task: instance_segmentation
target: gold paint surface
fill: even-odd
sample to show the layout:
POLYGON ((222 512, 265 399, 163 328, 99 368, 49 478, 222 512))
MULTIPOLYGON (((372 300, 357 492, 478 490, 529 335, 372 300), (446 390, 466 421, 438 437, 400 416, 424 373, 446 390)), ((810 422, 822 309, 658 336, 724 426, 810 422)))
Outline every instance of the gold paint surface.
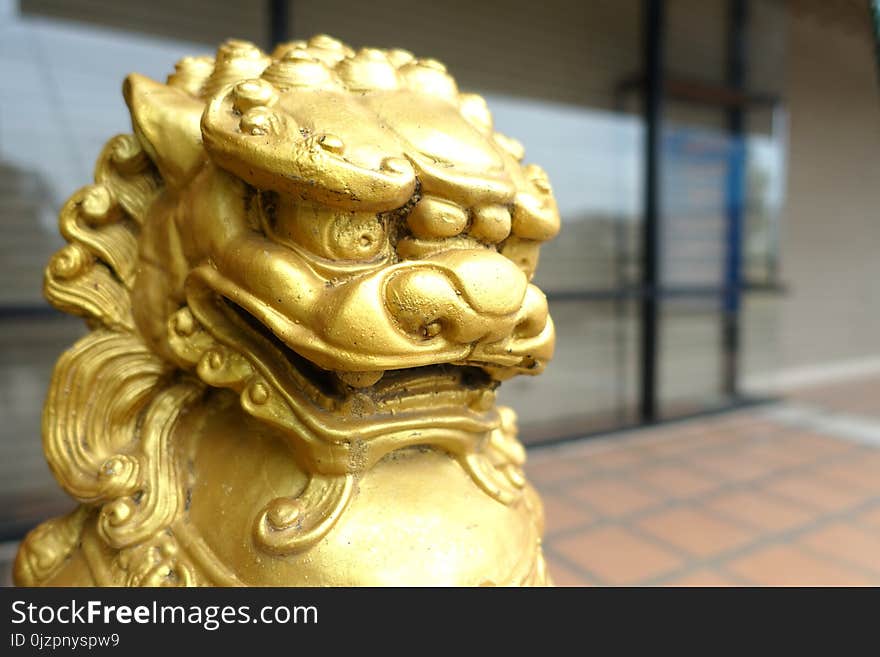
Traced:
POLYGON ((91 330, 56 363, 43 415, 43 450, 56 480, 80 504, 72 514, 40 524, 22 543, 13 572, 18 585, 509 585, 548 584, 541 548, 542 503, 522 474, 525 452, 517 437, 515 413, 495 404, 495 388, 508 377, 539 374, 553 354, 554 331, 543 293, 532 282, 540 244, 559 232, 559 216, 546 174, 534 164, 524 165, 522 145, 495 131, 484 100, 461 92, 442 64, 401 50, 353 49, 323 34, 264 53, 248 42, 226 41, 212 58, 183 58, 164 85, 132 73, 123 86, 135 134, 112 137, 97 160, 94 183, 74 193, 61 212, 59 226, 67 242, 45 269, 44 294, 58 309, 84 317, 91 330))

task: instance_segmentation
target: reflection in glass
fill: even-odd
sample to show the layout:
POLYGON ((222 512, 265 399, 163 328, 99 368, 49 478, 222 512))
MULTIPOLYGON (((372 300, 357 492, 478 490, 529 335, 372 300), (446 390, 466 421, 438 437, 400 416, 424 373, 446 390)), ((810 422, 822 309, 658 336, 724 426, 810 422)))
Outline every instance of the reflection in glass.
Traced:
POLYGON ((514 407, 519 417, 522 440, 532 443, 559 437, 571 437, 633 423, 636 419, 638 386, 637 371, 637 306, 634 302, 616 301, 551 301, 550 310, 557 327, 557 354, 540 377, 516 377, 504 383, 499 390, 499 402, 514 407))
POLYGON ((496 129, 506 134, 515 134, 525 147, 526 161, 539 163, 548 172, 562 217, 562 231, 556 240, 543 246, 535 282, 548 293, 590 290, 597 291, 636 283, 639 275, 636 253, 641 205, 641 126, 638 118, 622 114, 526 99, 487 95, 487 101, 493 112, 496 129))

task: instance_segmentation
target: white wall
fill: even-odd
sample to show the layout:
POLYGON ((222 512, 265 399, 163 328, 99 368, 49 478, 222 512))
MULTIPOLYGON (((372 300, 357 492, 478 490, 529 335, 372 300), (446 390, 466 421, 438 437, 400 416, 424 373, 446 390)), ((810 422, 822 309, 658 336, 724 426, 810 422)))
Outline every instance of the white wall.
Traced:
POLYGON ((780 365, 788 373, 827 364, 856 363, 880 356, 880 97, 874 52, 868 29, 856 33, 807 18, 794 18, 790 28, 786 94, 790 115, 790 139, 788 193, 783 226, 782 277, 791 287, 780 308, 780 365))

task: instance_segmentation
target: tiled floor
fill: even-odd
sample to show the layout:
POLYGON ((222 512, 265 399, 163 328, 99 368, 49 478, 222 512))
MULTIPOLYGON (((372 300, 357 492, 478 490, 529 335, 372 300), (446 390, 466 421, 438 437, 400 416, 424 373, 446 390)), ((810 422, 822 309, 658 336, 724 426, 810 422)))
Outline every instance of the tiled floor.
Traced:
POLYGON ((544 498, 547 520, 545 550, 557 585, 880 585, 880 378, 793 393, 785 403, 531 451, 527 471, 544 498))

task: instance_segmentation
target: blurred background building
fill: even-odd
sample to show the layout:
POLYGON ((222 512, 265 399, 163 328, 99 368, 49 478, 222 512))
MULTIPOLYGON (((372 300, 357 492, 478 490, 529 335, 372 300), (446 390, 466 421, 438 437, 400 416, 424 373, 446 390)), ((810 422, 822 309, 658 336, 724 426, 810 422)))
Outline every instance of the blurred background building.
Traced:
POLYGON ((268 47, 275 42, 327 32, 355 46, 401 47, 445 62, 462 88, 485 95, 499 130, 524 142, 527 158, 548 170, 564 220, 561 235, 542 250, 539 284, 547 292, 559 335, 557 356, 543 377, 505 383, 501 398, 519 411, 523 439, 532 445, 736 407, 780 395, 793 386, 880 372, 880 97, 868 1, 856 0, 544 0, 414 2, 333 0, 252 1, 0 0, 0 507, 0 539, 15 539, 38 520, 69 505, 42 460, 39 417, 51 369, 60 352, 84 331, 80 321, 53 311, 41 297, 42 268, 60 244, 55 214, 68 195, 90 181, 94 159, 109 136, 130 130, 120 82, 132 70, 162 81, 183 55, 206 53, 233 35, 268 47))

